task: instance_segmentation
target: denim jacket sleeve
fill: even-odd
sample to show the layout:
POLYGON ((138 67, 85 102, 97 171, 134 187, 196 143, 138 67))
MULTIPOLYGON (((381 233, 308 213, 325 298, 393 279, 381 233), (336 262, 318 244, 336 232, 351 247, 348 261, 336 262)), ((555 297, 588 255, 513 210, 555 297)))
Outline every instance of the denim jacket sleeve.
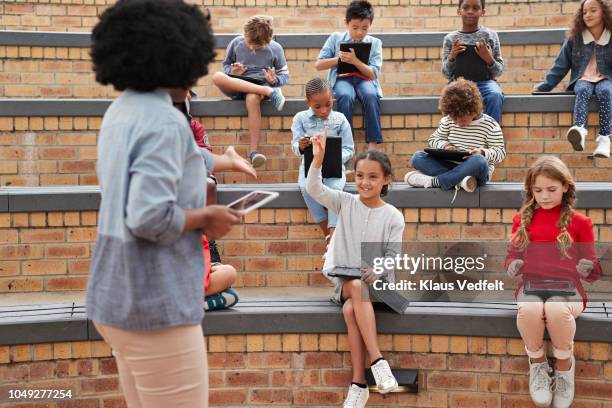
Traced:
POLYGON ((294 116, 291 128, 292 136, 291 148, 293 152, 296 156, 301 156, 302 154, 299 149, 299 139, 306 135, 306 131, 303 125, 303 112, 299 112, 294 116))
POLYGON ((326 59, 336 57, 338 56, 337 50, 338 36, 342 34, 339 33, 332 33, 328 38, 320 51, 317 59, 326 59))
POLYGON ((572 64, 572 51, 573 41, 570 39, 566 39, 556 59, 552 68, 547 73, 543 82, 537 85, 537 90, 543 92, 551 91, 565 76, 570 69, 572 64))
POLYGON ((377 79, 378 77, 379 79, 383 61, 382 52, 382 41, 378 39, 373 39, 372 46, 369 58, 368 65, 374 72, 377 79))
POLYGON ((342 116, 342 122, 339 133, 342 139, 342 163, 346 163, 353 157, 355 153, 354 142, 350 124, 344 115, 340 115, 342 116))

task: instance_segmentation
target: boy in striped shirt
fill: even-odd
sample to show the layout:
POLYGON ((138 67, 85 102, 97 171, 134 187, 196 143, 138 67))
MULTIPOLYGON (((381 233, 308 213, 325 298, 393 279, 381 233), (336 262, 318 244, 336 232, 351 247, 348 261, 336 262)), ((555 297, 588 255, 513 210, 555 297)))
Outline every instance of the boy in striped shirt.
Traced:
POLYGON ((483 185, 490 179, 496 164, 502 161, 506 155, 502 131, 498 123, 491 117, 483 113, 483 105, 480 93, 475 83, 461 78, 448 84, 442 92, 439 108, 445 116, 440 120, 439 128, 428 139, 429 147, 453 150, 466 150, 470 153, 460 162, 445 160, 433 157, 424 151, 415 152, 410 163, 416 170, 406 174, 404 180, 413 187, 438 187, 444 190, 461 189, 470 192, 483 185))

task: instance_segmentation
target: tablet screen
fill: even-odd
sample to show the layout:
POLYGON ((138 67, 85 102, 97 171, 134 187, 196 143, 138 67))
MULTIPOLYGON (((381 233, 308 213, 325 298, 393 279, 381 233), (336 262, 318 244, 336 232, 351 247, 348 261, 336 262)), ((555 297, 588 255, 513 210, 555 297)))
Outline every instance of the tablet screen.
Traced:
POLYGON ((254 191, 229 204, 228 207, 240 211, 244 212, 248 212, 253 210, 276 198, 279 194, 275 192, 261 191, 254 191))

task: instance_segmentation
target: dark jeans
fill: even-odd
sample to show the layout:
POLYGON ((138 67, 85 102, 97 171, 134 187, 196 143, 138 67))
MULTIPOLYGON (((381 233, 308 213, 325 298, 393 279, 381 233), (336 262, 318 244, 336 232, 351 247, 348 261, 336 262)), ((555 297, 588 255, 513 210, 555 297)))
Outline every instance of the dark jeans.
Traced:
POLYGON ((422 151, 413 154, 411 166, 427 175, 437 177, 442 190, 448 190, 452 189, 457 185, 467 176, 474 176, 478 182, 478 186, 482 186, 488 181, 489 177, 488 161, 480 154, 473 155, 462 162, 454 162, 435 158, 422 151))

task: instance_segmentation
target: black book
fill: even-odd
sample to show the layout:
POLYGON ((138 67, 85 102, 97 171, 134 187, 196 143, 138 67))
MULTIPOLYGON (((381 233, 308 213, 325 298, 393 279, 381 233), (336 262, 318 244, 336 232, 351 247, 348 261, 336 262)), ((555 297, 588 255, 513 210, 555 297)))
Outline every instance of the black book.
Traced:
MULTIPOLYGON (((328 137, 326 140, 326 145, 322 167, 322 178, 342 178, 342 141, 341 137, 328 137)), ((304 149, 304 162, 305 176, 307 176, 313 159, 313 152, 312 145, 310 145, 304 149)))
MULTIPOLYGON (((368 64, 372 44, 368 42, 344 42, 340 44, 340 51, 345 52, 350 52, 350 48, 354 49, 355 53, 359 60, 366 64, 368 64)), ((337 68, 337 75, 340 75, 349 73, 360 72, 354 65, 340 61, 337 68)))
POLYGON ((463 45, 466 47, 465 51, 458 54, 455 60, 455 68, 452 75, 456 78, 462 77, 475 82, 487 80, 491 79, 490 76, 489 70, 485 61, 481 59, 477 53, 474 45, 463 45))

